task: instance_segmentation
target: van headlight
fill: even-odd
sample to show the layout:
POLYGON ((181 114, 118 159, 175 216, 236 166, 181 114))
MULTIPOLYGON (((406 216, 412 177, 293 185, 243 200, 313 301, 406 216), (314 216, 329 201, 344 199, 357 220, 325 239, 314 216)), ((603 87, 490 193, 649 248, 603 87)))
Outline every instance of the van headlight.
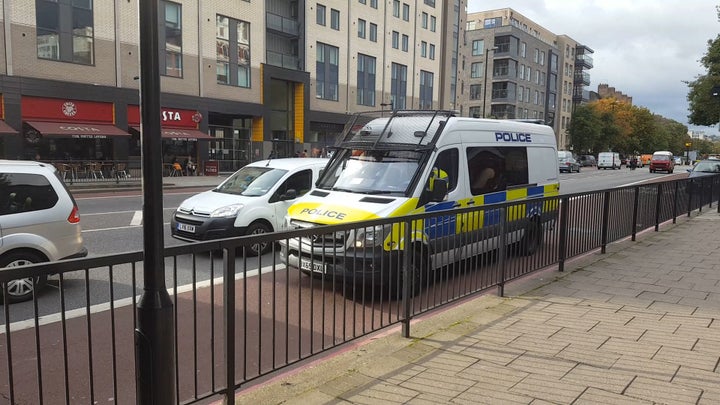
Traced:
POLYGON ((354 245, 355 248, 368 248, 381 246, 385 238, 389 234, 392 224, 387 225, 379 225, 372 227, 363 228, 358 230, 354 245))
POLYGON ((227 217, 232 217, 237 216, 237 214, 243 207, 244 209, 244 204, 233 204, 226 206, 222 207, 215 210, 210 214, 210 217, 218 218, 227 217))

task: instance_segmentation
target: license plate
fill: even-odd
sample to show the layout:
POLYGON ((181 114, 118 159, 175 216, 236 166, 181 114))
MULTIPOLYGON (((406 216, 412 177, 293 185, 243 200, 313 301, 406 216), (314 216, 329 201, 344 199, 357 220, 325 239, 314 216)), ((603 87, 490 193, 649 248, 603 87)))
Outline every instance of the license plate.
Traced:
POLYGON ((177 229, 180 231, 188 232, 190 233, 194 233, 195 231, 195 227, 196 226, 187 224, 181 223, 177 223, 177 229))
POLYGON ((324 273, 325 271, 325 265, 321 262, 313 262, 306 260, 302 260, 301 259, 300 264, 301 269, 313 272, 324 273))

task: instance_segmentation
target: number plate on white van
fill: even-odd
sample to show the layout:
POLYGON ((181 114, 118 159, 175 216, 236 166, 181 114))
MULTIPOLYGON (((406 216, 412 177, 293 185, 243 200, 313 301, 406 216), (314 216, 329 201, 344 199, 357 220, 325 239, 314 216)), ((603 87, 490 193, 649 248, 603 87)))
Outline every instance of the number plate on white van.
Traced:
POLYGON ((182 223, 177 223, 177 228, 180 232, 181 231, 192 233, 195 233, 195 227, 196 226, 182 223))

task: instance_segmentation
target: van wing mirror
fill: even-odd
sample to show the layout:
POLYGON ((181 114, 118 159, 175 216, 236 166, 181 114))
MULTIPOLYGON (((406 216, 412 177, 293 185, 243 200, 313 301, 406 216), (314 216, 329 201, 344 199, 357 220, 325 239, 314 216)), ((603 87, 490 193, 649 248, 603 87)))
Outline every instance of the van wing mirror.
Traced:
POLYGON ((285 193, 281 195, 280 200, 292 200, 296 198, 297 198, 298 194, 296 190, 291 188, 291 189, 286 190, 286 192, 285 193))
POLYGON ((434 179, 433 186, 431 191, 430 200, 433 202, 440 202, 444 201, 447 197, 448 191, 448 183, 446 179, 434 179))

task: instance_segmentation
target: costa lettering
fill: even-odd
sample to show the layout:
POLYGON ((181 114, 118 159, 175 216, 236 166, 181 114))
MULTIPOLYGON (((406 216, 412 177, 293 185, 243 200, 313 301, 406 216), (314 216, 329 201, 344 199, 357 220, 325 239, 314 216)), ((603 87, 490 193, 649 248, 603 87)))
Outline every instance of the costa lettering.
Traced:
POLYGON ((334 218, 338 220, 343 220, 347 214, 341 212, 330 210, 303 208, 300 213, 304 214, 329 217, 330 218, 334 218))
POLYGON ((532 142, 531 134, 525 133, 499 132, 495 132, 496 141, 501 142, 499 141, 506 142, 532 142))
POLYGON ((164 110, 162 112, 162 120, 165 121, 180 121, 182 120, 180 112, 176 111, 164 110))

